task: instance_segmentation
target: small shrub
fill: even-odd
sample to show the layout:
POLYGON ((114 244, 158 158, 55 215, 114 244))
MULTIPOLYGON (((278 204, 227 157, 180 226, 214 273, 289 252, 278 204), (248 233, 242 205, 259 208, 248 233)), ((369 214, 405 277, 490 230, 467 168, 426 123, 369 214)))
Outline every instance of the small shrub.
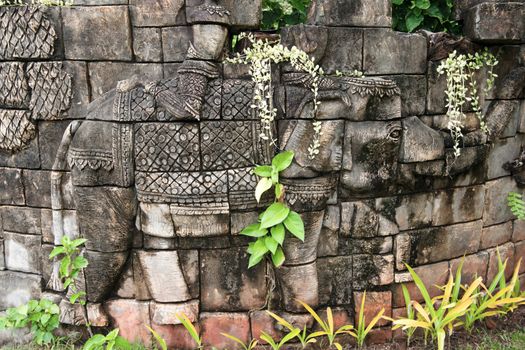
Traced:
POLYGON ((355 335, 357 342, 358 347, 361 349, 367 336, 372 329, 378 322, 382 318, 385 311, 384 307, 373 319, 372 319, 368 325, 366 323, 366 319, 364 315, 366 295, 366 291, 365 291, 362 298, 360 310, 357 324, 356 328, 355 335))
POLYGON ((454 18, 454 0, 392 0, 393 7, 392 11, 393 17, 393 29, 405 32, 412 32, 419 29, 424 29, 435 32, 445 31, 454 34, 459 34, 461 29, 458 23, 454 18))

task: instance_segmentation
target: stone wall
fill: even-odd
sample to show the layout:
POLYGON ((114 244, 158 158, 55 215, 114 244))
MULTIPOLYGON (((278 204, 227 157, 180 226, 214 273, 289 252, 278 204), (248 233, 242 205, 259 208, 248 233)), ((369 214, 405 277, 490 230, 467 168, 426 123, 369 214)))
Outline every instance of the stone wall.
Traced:
MULTIPOLYGON (((487 142, 466 144, 459 159, 451 157, 451 144, 446 132, 445 78, 435 71, 443 56, 432 36, 392 32, 390 0, 336 2, 313 0, 307 25, 283 29, 283 43, 309 50, 328 74, 359 69, 368 77, 381 77, 394 81, 399 89, 401 108, 372 102, 366 116, 336 122, 326 130, 331 140, 343 138, 341 179, 323 211, 309 212, 305 221, 317 235, 313 259, 280 269, 275 277, 263 266, 247 271, 246 241, 237 234, 253 218, 254 212, 234 211, 227 220, 226 234, 190 239, 179 236, 167 239, 136 232, 130 257, 118 254, 105 258, 96 248, 88 253, 89 261, 103 272, 123 263, 123 271, 109 296, 88 306, 92 325, 120 327, 123 336, 144 341, 150 337, 143 325, 150 324, 176 349, 191 348, 191 343, 173 313, 183 312, 198 323, 206 344, 232 346, 218 334, 225 331, 244 339, 258 336, 261 330, 280 333, 263 310, 269 297, 278 298, 267 278, 276 278, 285 300, 273 302, 298 324, 313 322, 292 305, 291 297, 308 299, 316 273, 318 287, 312 302, 320 307, 331 306, 341 323, 352 319, 366 289, 368 314, 385 307, 387 316, 402 314, 404 305, 400 283, 406 283, 417 299, 417 294, 403 263, 411 264, 428 285, 444 283, 449 268, 454 269, 465 254, 465 271, 468 279, 476 275, 490 280, 496 272, 496 246, 509 261, 508 272, 525 253, 525 224, 515 220, 506 205, 507 193, 518 190, 519 171, 513 174, 504 165, 520 157, 525 141, 525 105, 524 96, 525 34, 524 3, 459 1, 458 18, 465 19, 465 32, 473 41, 486 46, 499 57, 495 92, 484 101, 493 131, 487 142), (396 138, 388 150, 396 153, 375 153, 364 147, 375 139, 396 138), (381 134, 386 119, 399 126, 403 135, 381 134), (362 177, 373 182, 361 192, 357 184, 362 177), (180 279, 187 285, 184 294, 180 290, 180 279), (169 268, 176 263, 178 275, 169 268)), ((51 170, 63 175, 61 205, 64 229, 71 237, 81 235, 69 168, 59 169, 53 164, 63 135, 72 120, 81 120, 90 112, 88 104, 115 87, 119 81, 135 76, 144 82, 174 77, 185 58, 193 37, 187 11, 201 3, 197 0, 77 0, 74 7, 41 9, 0 7, 0 310, 43 296, 60 302, 61 296, 49 286, 53 265, 47 257, 56 241, 53 226, 51 170)), ((230 11, 231 33, 258 28, 261 3, 251 0, 222 0, 218 2, 230 11)), ((223 68, 224 78, 246 81, 246 70, 226 63, 223 68)), ((386 322, 372 334, 373 341, 381 342, 394 337, 386 322)), ((62 302, 63 323, 78 324, 78 312, 62 302)), ((286 115, 297 107, 293 88, 286 87, 286 115)), ((475 133, 480 126, 471 114, 466 131, 475 133)), ((112 194, 107 201, 125 200, 112 194)), ((457 46, 443 44, 445 52, 457 46)), ((147 233, 145 220, 141 230, 147 233)))

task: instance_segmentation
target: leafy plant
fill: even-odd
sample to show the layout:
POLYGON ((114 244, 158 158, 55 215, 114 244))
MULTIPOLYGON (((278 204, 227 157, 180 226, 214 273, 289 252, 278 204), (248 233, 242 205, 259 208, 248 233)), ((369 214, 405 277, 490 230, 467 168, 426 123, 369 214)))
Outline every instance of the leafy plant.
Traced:
POLYGON ((127 350, 131 349, 131 344, 124 338, 118 335, 119 331, 118 328, 113 330, 106 335, 98 334, 93 335, 90 339, 87 340, 82 349, 85 350, 110 350, 114 349, 123 350, 127 350))
POLYGON ((342 334, 348 334, 356 338, 357 338, 357 334, 353 332, 354 328, 353 325, 345 325, 336 330, 334 326, 334 321, 332 311, 329 306, 326 311, 327 316, 327 320, 325 322, 309 305, 299 300, 297 301, 310 313, 317 323, 322 330, 315 332, 310 335, 310 338, 326 337, 329 343, 329 346, 335 346, 339 350, 343 349, 339 343, 335 341, 337 337, 342 334))
POLYGON ((50 344, 55 340, 53 331, 57 329, 59 325, 59 307, 52 302, 46 299, 41 299, 40 301, 34 300, 29 301, 27 304, 21 305, 15 308, 10 308, 6 310, 6 315, 0 318, 0 330, 15 328, 23 328, 29 325, 33 336, 33 341, 40 346, 50 344))
POLYGON ((254 173, 261 178, 256 186, 255 195, 257 201, 259 202, 263 194, 274 187, 275 200, 259 217, 258 222, 250 225, 243 229, 240 234, 258 239, 256 241, 249 244, 248 251, 250 255, 249 264, 249 269, 261 262, 266 255, 270 254, 273 264, 278 267, 284 263, 285 257, 282 247, 284 243, 286 230, 303 242, 305 237, 304 224, 299 214, 291 210, 284 202, 284 197, 285 193, 283 185, 279 181, 279 173, 289 167, 293 161, 294 153, 290 151, 286 151, 278 154, 272 160, 271 165, 262 166, 258 166, 254 169, 254 173))
POLYGON ((294 338, 300 333, 300 329, 296 329, 286 334, 279 342, 280 343, 276 343, 270 335, 264 332, 261 332, 261 334, 260 338, 265 341, 271 346, 272 350, 280 350, 283 346, 294 338))
MULTIPOLYGON (((413 321, 417 320, 416 319, 416 315, 414 311, 414 309, 412 305, 412 301, 409 290, 408 289, 403 283, 401 286, 406 309, 407 313, 406 319, 413 321)), ((411 327, 404 329, 407 336, 407 347, 411 346, 410 345, 410 342, 415 332, 416 328, 414 327, 411 327)))
POLYGON ((59 275, 64 285, 64 289, 70 288, 72 292, 70 298, 70 302, 73 304, 78 301, 81 305, 85 305, 85 298, 86 293, 80 289, 77 283, 79 275, 82 271, 82 270, 88 266, 88 260, 81 255, 80 247, 88 240, 84 239, 79 239, 71 240, 68 236, 64 236, 61 241, 62 246, 58 246, 53 249, 49 256, 50 259, 57 257, 61 258, 60 262, 59 275))
POLYGON ((175 315, 188 332, 197 345, 197 349, 203 349, 203 342, 202 337, 200 337, 199 333, 195 327, 189 319, 185 314, 184 315, 183 313, 175 315))
POLYGON ((303 23, 306 21, 308 7, 310 4, 311 0, 264 0, 262 8, 262 17, 261 28, 266 30, 271 29, 276 30, 285 26, 303 23))
POLYGON ((367 336, 372 329, 378 322, 383 316, 385 309, 383 308, 372 320, 367 326, 366 323, 366 319, 364 315, 366 295, 366 291, 365 291, 361 302, 361 306, 358 319, 357 327, 355 333, 356 340, 359 348, 363 348, 362 347, 367 336))
POLYGON ((299 328, 295 327, 283 318, 269 311, 266 312, 273 318, 281 325, 287 328, 290 332, 297 332, 296 337, 300 342, 304 349, 308 344, 312 344, 316 342, 316 338, 310 334, 307 333, 307 329, 305 324, 302 330, 299 328))
POLYGON ((513 192, 510 192, 507 198, 508 202, 508 206, 509 206, 513 214, 520 220, 525 220, 525 202, 521 194, 513 192))
POLYGON ((242 346, 244 350, 254 350, 258 343, 258 341, 254 339, 252 340, 247 344, 246 344, 240 339, 232 335, 226 333, 222 333, 220 334, 234 341, 242 346))
POLYGON ((460 34, 461 28, 454 18, 454 0, 392 0, 393 7, 392 11, 393 19, 393 29, 405 32, 412 32, 418 29, 426 29, 435 32, 443 31, 455 34, 460 34))
POLYGON ((454 144, 454 153, 457 158, 461 153, 460 143, 463 137, 462 131, 464 127, 464 122, 466 116, 463 110, 467 102, 470 102, 472 108, 480 122, 481 129, 486 133, 490 132, 488 131, 480 102, 481 93, 487 94, 493 88, 495 79, 497 75, 493 73, 493 69, 498 63, 497 59, 485 49, 482 53, 468 54, 458 54, 455 50, 438 66, 437 70, 438 74, 445 74, 447 84, 446 93, 448 125, 454 144), (486 85, 482 92, 479 89, 474 74, 479 71, 486 66, 488 72, 486 85))
POLYGON ((448 283, 443 287, 443 294, 434 298, 431 298, 427 289, 423 282, 411 267, 407 265, 408 270, 425 301, 425 307, 415 301, 411 301, 417 315, 417 319, 405 318, 401 318, 393 321, 393 329, 421 328, 428 332, 437 342, 438 350, 444 350, 447 333, 451 335, 454 329, 462 324, 462 318, 465 314, 470 306, 474 303, 477 296, 474 294, 482 281, 481 277, 476 279, 464 292, 460 299, 459 294, 461 289, 460 280, 454 278, 450 272, 448 283))

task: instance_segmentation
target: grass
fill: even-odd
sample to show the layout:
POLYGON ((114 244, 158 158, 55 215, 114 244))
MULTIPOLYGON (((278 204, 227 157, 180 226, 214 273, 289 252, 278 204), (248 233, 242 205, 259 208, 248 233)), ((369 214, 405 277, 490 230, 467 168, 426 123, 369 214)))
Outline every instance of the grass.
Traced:
POLYGON ((497 332, 484 330, 480 332, 481 334, 479 343, 475 345, 469 345, 459 348, 459 350, 521 350, 525 349, 525 329, 515 331, 505 331, 497 333, 497 332))

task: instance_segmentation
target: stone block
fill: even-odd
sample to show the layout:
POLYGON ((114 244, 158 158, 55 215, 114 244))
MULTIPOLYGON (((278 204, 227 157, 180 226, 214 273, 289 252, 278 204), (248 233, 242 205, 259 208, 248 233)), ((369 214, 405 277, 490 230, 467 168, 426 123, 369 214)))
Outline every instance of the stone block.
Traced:
POLYGON ((4 242, 4 240, 2 239, 0 239, 0 271, 5 270, 6 267, 5 262, 4 242))
POLYGON ((119 328, 119 334, 131 342, 141 342, 144 344, 149 344, 151 340, 151 335, 144 325, 150 325, 150 311, 149 303, 128 299, 115 299, 105 303, 105 307, 112 321, 112 325, 117 328, 119 328))
POLYGON ((513 274, 514 267, 515 255, 515 249, 513 243, 508 243, 495 249, 489 251, 490 256, 489 261, 487 275, 487 284, 491 285, 490 284, 499 271, 498 268, 498 252, 503 263, 508 260, 505 271, 505 277, 508 282, 513 274))
POLYGON ((190 27, 170 27, 166 28, 162 28, 163 58, 165 62, 182 62, 186 57, 187 52, 192 38, 192 33, 190 27))
POLYGON ((190 300, 191 298, 189 291, 179 259, 177 251, 139 251, 138 256, 144 275, 146 284, 151 295, 156 302, 175 303, 190 300), (162 270, 162 274, 158 273, 162 270))
POLYGON ((232 212, 230 216, 231 234, 234 235, 238 235, 244 228, 253 223, 257 222, 259 214, 258 212, 253 211, 251 212, 232 212))
POLYGON ((390 284, 394 281, 394 259, 393 255, 353 255, 353 288, 357 290, 366 290, 373 287, 382 286, 390 284))
POLYGON ((108 91, 116 87, 117 82, 135 77, 145 82, 159 80, 163 78, 163 66, 159 64, 129 63, 121 62, 95 62, 89 64, 90 79, 92 88, 92 92, 93 98, 99 97, 108 91))
POLYGON ((455 274, 461 262, 463 261, 461 284, 465 284, 472 283, 476 278, 481 277, 483 278, 485 283, 487 283, 485 279, 487 271, 487 267, 489 263, 489 254, 486 252, 479 252, 479 253, 467 256, 453 260, 450 263, 451 272, 455 274))
MULTIPOLYGON (((72 304, 63 299, 59 302, 60 312, 60 323, 68 325, 85 326, 86 322, 83 306, 79 304, 72 304)), ((89 303, 86 307, 89 323, 93 327, 105 327, 109 325, 109 320, 101 304, 95 304, 89 303)))
POLYGON ((226 333, 235 336, 245 343, 250 342, 250 320, 248 314, 244 313, 223 313, 217 312, 215 313, 201 313, 201 319, 202 335, 204 346, 207 348, 212 346, 218 349, 243 350, 243 348, 237 343, 221 335, 221 333, 226 333))
MULTIPOLYGON (((371 321, 381 310, 385 310, 384 316, 392 317, 392 292, 389 291, 385 292, 366 292, 366 296, 364 292, 354 292, 354 300, 355 314, 359 315, 363 298, 365 298, 364 306, 364 317, 367 322, 371 321)), ((379 327, 383 326, 389 323, 389 321, 385 319, 380 319, 376 326, 379 327)))
POLYGON ((319 64, 327 74, 333 74, 337 71, 344 72, 352 72, 355 70, 362 70, 363 31, 355 28, 328 28, 328 38, 324 55, 320 60, 319 64))
POLYGON ((512 162, 520 156, 522 145, 522 141, 520 137, 512 137, 510 138, 496 140, 491 148, 489 149, 487 163, 487 179, 490 180, 509 175, 511 174, 503 168, 504 164, 512 162))
POLYGON ((484 227, 481 238, 481 244, 480 248, 485 249, 494 247, 502 245, 510 241, 513 233, 513 225, 511 221, 505 223, 488 227, 484 227))
POLYGON ((337 256, 339 257, 322 258, 317 260, 317 267, 319 279, 319 304, 340 305, 346 305, 352 303, 352 283, 353 279, 352 272, 352 256, 337 256))
MULTIPOLYGON (((437 287, 445 284, 449 275, 449 262, 441 262, 434 264, 426 265, 414 268, 414 270, 426 286, 431 297, 435 297, 443 292, 437 287)), ((412 300, 420 302, 424 300, 421 294, 412 279, 409 272, 395 274, 395 280, 396 284, 393 288, 393 307, 404 307, 405 305, 402 290, 401 283, 405 284, 409 291, 412 300)))
POLYGON ((42 272, 41 264, 41 240, 40 236, 19 234, 5 231, 4 233, 5 255, 5 260, 6 266, 9 270, 32 273, 37 274, 42 272))
POLYGON ((304 224, 305 232, 305 239, 302 241, 293 236, 289 236, 284 240, 283 248, 286 259, 284 263, 287 266, 299 265, 314 262, 317 257, 317 249, 324 216, 324 211, 317 212, 306 212, 301 215, 304 224))
POLYGON ((24 189, 22 181, 22 174, 21 170, 15 169, 4 168, 0 168, 0 204, 15 205, 24 205, 25 203, 24 189))
POLYGON ((241 248, 235 248, 219 250, 205 250, 201 251, 200 271, 201 275, 201 301, 203 310, 222 311, 229 311, 250 310, 262 307, 266 301, 266 297, 265 264, 262 263, 251 269, 248 269, 248 263, 249 257, 245 250, 247 248, 243 247, 241 248), (231 265, 232 260, 237 263, 231 265))
POLYGON ((513 225, 513 234, 512 238, 513 242, 517 242, 525 240, 525 221, 519 220, 514 220, 513 225))
POLYGON ((41 277, 37 275, 21 273, 12 271, 0 271, 0 284, 3 288, 0 297, 0 310, 4 310, 11 307, 15 307, 26 303, 32 299, 39 299, 41 292, 41 277))
POLYGON ((181 324, 180 320, 176 316, 182 314, 186 315, 191 322, 197 322, 199 314, 199 301, 189 301, 191 302, 176 304, 170 304, 150 303, 150 309, 151 319, 155 324, 162 325, 176 325, 181 324))
POLYGON ((40 209, 25 207, 11 207, 5 206, 0 208, 0 214, 2 217, 3 229, 6 231, 28 234, 39 235, 41 234, 41 216, 40 209))
POLYGON ((316 262, 305 265, 299 266, 282 266, 276 270, 276 274, 281 290, 282 303, 285 310, 293 313, 303 312, 304 308, 296 300, 300 300, 315 308, 319 302, 319 283, 316 262))
POLYGON ((66 7, 62 9, 63 31, 65 47, 65 55, 67 59, 80 60, 119 60, 126 61, 132 59, 132 49, 131 28, 127 6, 96 6, 92 7, 66 7))
MULTIPOLYGON (((28 142, 22 150, 16 152, 12 152, 8 150, 0 149, 0 166, 11 167, 27 168, 32 169, 37 169, 40 167, 39 148, 39 141, 37 137, 34 137, 27 140, 28 142)), ((1 113, 4 111, 0 110, 0 115, 0 119, 3 119, 1 113)), ((10 112, 13 110, 8 110, 6 111, 10 112)))
POLYGON ((488 226, 509 221, 513 219, 513 215, 508 206, 506 205, 508 193, 517 191, 517 187, 515 181, 510 177, 504 177, 496 180, 488 181, 485 186, 486 190, 485 199, 485 206, 483 218, 483 222, 484 226, 488 226))
POLYGON ((184 0, 130 0, 130 4, 131 20, 133 25, 137 27, 151 27, 156 26, 160 27, 164 26, 183 25, 185 24, 184 0))
POLYGON ((161 28, 141 28, 135 27, 133 30, 133 49, 136 60, 140 62, 161 62, 163 53, 162 51, 161 34, 161 28))
POLYGON ((429 193, 420 193, 422 194, 408 195, 399 197, 381 198, 376 200, 376 209, 387 218, 390 219, 393 212, 394 214, 394 219, 401 231, 430 226, 432 221, 433 201, 433 196, 429 193))
MULTIPOLYGON (((191 337, 191 336, 183 325, 158 325, 152 322, 152 329, 160 335, 166 342, 168 349, 187 350, 194 350, 196 345, 194 340, 191 337)), ((194 325, 199 333, 200 329, 198 324, 194 324, 194 325)))
POLYGON ((391 2, 387 0, 377 0, 369 1, 365 0, 345 1, 335 1, 313 0, 308 16, 308 23, 329 26, 344 26, 367 27, 384 27, 391 28, 392 16, 391 2))
POLYGON ((519 262, 520 262, 520 266, 519 271, 520 274, 525 273, 525 242, 520 242, 515 244, 514 265, 516 267, 518 263, 519 262))
POLYGON ((341 213, 340 206, 331 205, 326 208, 320 235, 317 254, 319 257, 328 256, 336 256, 338 251, 338 240, 340 223, 341 219, 340 214, 341 213))
POLYGON ((445 190, 436 192, 434 198, 432 220, 433 225, 438 226, 471 221, 480 219, 483 214, 485 195, 485 190, 483 186, 476 186, 472 187, 464 187, 445 190))
POLYGON ((90 101, 90 93, 88 83, 87 63, 75 61, 64 61, 62 64, 63 70, 71 76, 71 101, 69 109, 64 113, 63 118, 67 117, 69 119, 77 119, 84 118, 87 106, 90 101))
POLYGON ((127 253, 118 253, 116 252, 108 253, 86 250, 84 254, 89 263, 89 267, 84 270, 87 296, 89 302, 100 302, 104 300, 113 289, 126 263, 128 255, 127 253))
POLYGON ((522 78, 523 71, 523 67, 520 67, 525 61, 524 51, 520 49, 520 46, 514 45, 494 45, 488 50, 497 58, 499 63, 494 68, 494 72, 497 76, 495 80, 494 87, 487 95, 485 99, 513 99, 525 97, 523 90, 523 84, 525 83, 522 78))
POLYGON ((38 128, 38 138, 40 145, 40 158, 42 165, 42 169, 51 170, 53 166, 58 148, 65 130, 70 123, 70 121, 40 121, 38 128))
POLYGON ((425 75, 392 75, 388 76, 384 76, 384 78, 395 81, 401 92, 401 113, 403 117, 412 116, 419 116, 424 114, 425 110, 427 90, 427 80, 425 75))
POLYGON ((425 73, 426 69, 427 55, 427 42, 425 37, 419 34, 411 34, 395 32, 388 29, 366 29, 364 33, 363 66, 364 73, 372 75, 377 74, 420 74, 425 73))
POLYGON ((50 182, 51 172, 47 171, 31 170, 23 170, 23 181, 25 190, 26 198, 26 205, 33 207, 40 207, 51 208, 51 184, 50 182))
POLYGON ((465 35, 473 41, 488 44, 498 44, 521 43, 525 42, 525 4, 518 2, 494 3, 484 2, 469 9, 465 17, 465 22, 463 28, 465 35))
POLYGON ((354 254, 387 254, 392 253, 393 245, 393 241, 392 237, 375 237, 377 238, 359 239, 353 239, 346 242, 340 242, 339 254, 349 255, 354 254))
POLYGON ((174 226, 171 215, 169 204, 145 203, 141 202, 139 205, 140 225, 140 229, 144 234, 162 238, 175 238, 175 233, 174 226))
POLYGON ((231 13, 230 17, 231 25, 236 29, 259 29, 262 18, 262 0, 219 0, 218 3, 228 9, 231 13))
POLYGON ((445 149, 444 140, 440 133, 424 124, 419 118, 414 116, 403 119, 402 123, 404 130, 400 152, 400 161, 407 163, 430 161, 444 159, 445 155, 445 149))

